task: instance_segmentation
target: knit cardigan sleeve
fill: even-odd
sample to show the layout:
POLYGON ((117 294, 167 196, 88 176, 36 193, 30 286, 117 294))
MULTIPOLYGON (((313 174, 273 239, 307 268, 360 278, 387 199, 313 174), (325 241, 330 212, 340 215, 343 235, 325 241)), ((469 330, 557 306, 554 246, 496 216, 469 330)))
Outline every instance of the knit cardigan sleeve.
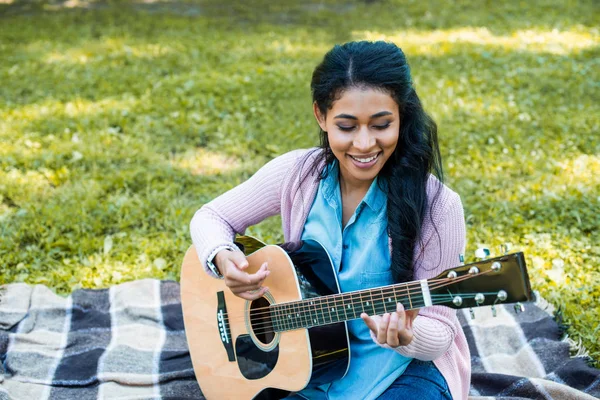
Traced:
MULTIPOLYGON (((414 262, 415 280, 428 279, 437 276, 445 270, 460 265, 459 255, 464 251, 466 233, 462 203, 459 196, 454 192, 443 186, 441 199, 438 203, 434 201, 431 209, 430 222, 424 224, 423 235, 423 246, 418 246, 419 250, 415 252, 414 262)), ((422 307, 413 323, 413 341, 408 345, 393 349, 404 356, 426 361, 435 360, 447 352, 457 333, 457 319, 456 310, 443 306, 422 307)), ((376 337, 372 333, 373 338, 377 344, 376 337)), ((388 344, 381 347, 391 348, 388 344)))
POLYGON ((190 230, 192 241, 198 254, 199 259, 207 273, 214 275, 207 266, 207 261, 219 247, 234 247, 233 242, 235 235, 244 233, 246 228, 259 222, 268 217, 280 213, 281 205, 282 189, 297 160, 304 151, 296 150, 280 156, 270 161, 256 172, 251 178, 214 199, 200 208, 195 214, 190 223, 190 230))

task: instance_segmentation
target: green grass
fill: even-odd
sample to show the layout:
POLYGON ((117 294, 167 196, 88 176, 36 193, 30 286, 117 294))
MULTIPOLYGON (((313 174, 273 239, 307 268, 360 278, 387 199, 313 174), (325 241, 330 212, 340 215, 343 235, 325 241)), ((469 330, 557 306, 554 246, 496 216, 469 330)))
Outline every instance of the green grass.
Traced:
MULTIPOLYGON (((597 361, 600 356, 600 233, 600 36, 597 3, 553 0, 491 2, 471 7, 467 1, 313 1, 291 2, 258 1, 173 3, 71 2, 72 8, 53 2, 3 2, 0 9, 0 283, 21 282, 46 284, 63 295, 79 287, 97 288, 146 277, 178 279, 180 261, 190 242, 187 226, 196 208, 245 179, 267 160, 291 149, 317 145, 317 126, 311 114, 309 83, 312 70, 332 44, 357 39, 384 39, 396 42, 408 55, 419 96, 439 124, 447 183, 462 195, 468 226, 468 248, 471 255, 479 245, 496 249, 505 241, 526 254, 533 287, 562 310, 571 337, 582 342, 597 361)), ((268 241, 282 239, 276 217, 250 230, 268 241)))

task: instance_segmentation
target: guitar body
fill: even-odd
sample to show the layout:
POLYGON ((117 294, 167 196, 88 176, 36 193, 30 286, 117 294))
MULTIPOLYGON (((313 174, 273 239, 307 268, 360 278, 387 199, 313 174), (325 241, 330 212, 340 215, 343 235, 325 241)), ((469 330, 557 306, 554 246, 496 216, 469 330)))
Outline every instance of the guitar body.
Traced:
POLYGON ((336 274, 326 250, 315 241, 306 241, 278 246, 266 245, 252 238, 240 236, 238 245, 245 250, 249 264, 247 271, 251 273, 257 271, 264 262, 268 262, 270 273, 263 284, 270 288, 263 298, 253 302, 247 301, 236 296, 225 286, 224 280, 210 277, 203 270, 193 246, 186 253, 181 272, 181 296, 187 339, 194 368, 201 390, 207 399, 233 398, 238 399, 268 399, 280 397, 291 391, 299 391, 310 383, 325 383, 344 377, 349 364, 349 340, 345 322, 281 332, 276 331, 265 316, 265 311, 269 305, 309 299, 339 293, 336 274))

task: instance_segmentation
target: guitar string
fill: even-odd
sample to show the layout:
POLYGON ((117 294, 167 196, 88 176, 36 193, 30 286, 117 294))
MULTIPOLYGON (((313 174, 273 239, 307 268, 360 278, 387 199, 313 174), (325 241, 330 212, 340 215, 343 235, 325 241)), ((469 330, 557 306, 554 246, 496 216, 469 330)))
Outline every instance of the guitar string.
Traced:
MULTIPOLYGON (((269 326, 265 326, 263 330, 259 329, 253 329, 253 333, 256 335, 262 335, 272 333, 281 333, 295 330, 300 329, 306 329, 311 328, 317 326, 323 326, 343 322, 344 321, 336 321, 326 322, 305 326, 307 325, 293 327, 280 330, 274 330, 269 326)), ((438 305, 447 303, 452 301, 452 297, 444 299, 443 297, 446 295, 440 295, 441 299, 436 298, 435 301, 432 301, 432 305, 438 305)), ((473 292, 472 294, 468 294, 461 296, 464 298, 474 298, 477 294, 473 292)), ((355 318, 348 319, 348 321, 360 319, 360 316, 355 318)), ((485 293, 488 294, 495 294, 496 292, 485 293)), ((383 312, 376 315, 380 315, 386 310, 382 310, 383 312)))
MULTIPOLYGON (((347 298, 351 299, 356 296, 360 297, 373 295, 372 291, 384 291, 388 294, 394 293, 399 294, 406 294, 411 295, 410 289, 421 289, 421 284, 419 280, 404 284, 394 284, 383 286, 379 288, 369 289, 342 293, 300 300, 296 300, 288 302, 270 304, 269 306, 251 309, 253 316, 263 315, 267 316, 271 316, 274 311, 282 311, 282 307, 287 306, 295 307, 299 311, 303 311, 309 308, 313 308, 324 305, 326 301, 329 305, 332 301, 335 305, 340 301, 344 302, 347 298), (263 313, 256 313, 260 311, 263 313)), ((231 317, 232 321, 237 320, 237 321, 245 319, 244 315, 240 316, 231 317)), ((440 279, 433 279, 428 282, 438 283, 437 282, 446 280, 449 278, 442 278, 440 279)), ((457 277, 454 281, 458 281, 457 277)))
MULTIPOLYGON (((294 310, 290 309, 288 311, 298 312, 302 312, 312 308, 316 312, 322 312, 329 311, 332 302, 334 306, 348 304, 346 297, 350 299, 352 304, 363 304, 363 296, 369 296, 372 302, 372 296, 394 295, 396 297, 402 296, 406 294, 410 302, 414 296, 418 296, 418 293, 411 294, 410 288, 421 288, 420 282, 407 284, 397 289, 397 285, 389 285, 374 289, 370 289, 366 291, 357 291, 319 297, 324 300, 317 300, 307 299, 305 300, 273 304, 266 307, 257 308, 250 310, 254 321, 259 317, 268 320, 279 317, 276 313, 280 313, 286 311, 281 306, 298 304, 294 310), (324 309, 325 302, 327 302, 328 308, 324 309), (266 311, 260 313, 256 312, 257 310, 266 311), (373 291, 379 291, 379 293, 373 293, 373 291), (308 304, 309 300, 311 304, 308 304)), ((431 279, 434 285, 430 286, 430 290, 435 289, 465 280, 477 276, 469 274, 456 278, 431 279)), ((245 315, 236 315, 230 319, 228 314, 224 317, 226 321, 239 321, 247 319, 245 315)))
MULTIPOLYGON (((321 312, 321 319, 325 321, 327 311, 330 314, 328 319, 333 320, 331 312, 338 314, 337 318, 339 319, 339 312, 343 311, 347 318, 347 313, 344 307, 340 310, 336 309, 340 301, 345 305, 351 307, 354 312, 355 304, 362 305, 364 313, 365 308, 363 300, 363 295, 370 297, 374 314, 378 314, 375 308, 383 305, 385 310, 385 306, 382 302, 385 296, 393 294, 396 299, 394 304, 398 303, 398 299, 413 301, 416 303, 424 302, 422 298, 416 293, 410 298, 410 285, 414 286, 420 286, 420 282, 404 285, 401 290, 396 291, 397 286, 391 285, 369 290, 370 293, 353 292, 326 296, 321 298, 332 298, 334 305, 330 312, 331 302, 326 300, 328 309, 324 308, 324 301, 316 301, 323 304, 312 304, 316 312, 318 322, 318 312, 321 312), (350 297, 351 303, 344 302, 344 297, 350 297), (373 301, 373 294, 378 300, 373 301), (320 305, 320 311, 316 308, 320 305), (378 291, 378 293, 373 293, 373 291, 378 291), (356 298, 356 293, 360 294, 356 298), (405 293, 407 297, 402 297, 405 293)), ((263 322, 254 323, 253 327, 261 328, 260 324, 272 326, 276 323, 284 326, 299 322, 295 317, 303 317, 305 323, 309 316, 305 315, 301 316, 299 314, 311 308, 310 305, 287 309, 283 309, 275 310, 271 310, 271 306, 259 308, 250 311, 252 321, 259 321, 263 320, 267 322, 263 322), (271 312, 272 311, 276 312, 279 311, 291 311, 291 314, 286 314, 288 318, 294 316, 292 321, 287 320, 271 312), (266 316, 258 318, 266 313, 257 313, 254 311, 263 309, 269 309, 266 316)), ((478 276, 492 272, 491 269, 482 273, 465 275, 454 279, 447 278, 431 280, 434 284, 430 286, 430 290, 434 290, 452 284, 478 276)), ((303 300, 292 302, 274 304, 277 306, 284 304, 302 304, 309 300, 303 300)), ((437 299, 440 295, 446 298, 447 294, 437 295, 433 294, 432 297, 437 299)), ((225 320, 229 321, 229 316, 227 315, 225 320)), ((243 315, 241 319, 247 319, 243 315)), ((423 304, 419 306, 425 306, 423 304)), ((314 314, 311 318, 315 316, 314 314)), ((230 319, 234 320, 235 318, 230 319)))
MULTIPOLYGON (((312 315, 310 316, 296 314, 291 321, 284 318, 275 321, 270 318, 262 318, 267 322, 260 322, 252 324, 254 331, 264 328, 273 326, 274 322, 283 327, 283 331, 288 330, 287 326, 294 325, 294 329, 300 328, 296 326, 297 323, 307 325, 299 327, 309 327, 322 325, 361 318, 356 316, 356 312, 353 301, 352 308, 352 312, 355 318, 348 318, 348 314, 344 311, 344 318, 340 318, 340 311, 335 311, 337 320, 333 322, 334 318, 330 312, 329 320, 332 322, 321 324, 318 320, 326 321, 327 317, 325 313, 321 313, 321 317, 318 315, 312 315), (307 319, 312 319, 311 323, 307 323, 307 319)), ((372 307, 374 313, 371 315, 380 315, 389 312, 388 308, 391 304, 384 301, 382 296, 380 300, 374 301, 372 307)), ((432 300, 444 299, 443 303, 451 302, 455 297, 451 294, 435 294, 430 296, 432 300)), ((424 296, 420 295, 413 298, 413 303, 416 303, 418 308, 425 306, 424 296)), ((461 293, 463 299, 473 298, 478 294, 461 293)), ((395 297, 394 305, 399 302, 404 303, 407 297, 395 297)), ((477 292, 485 295, 494 295, 498 292, 477 292)), ((364 305, 361 313, 366 312, 364 305)), ((251 319, 254 321, 261 321, 261 319, 251 319)), ((362 305, 359 301, 358 305, 362 305)))

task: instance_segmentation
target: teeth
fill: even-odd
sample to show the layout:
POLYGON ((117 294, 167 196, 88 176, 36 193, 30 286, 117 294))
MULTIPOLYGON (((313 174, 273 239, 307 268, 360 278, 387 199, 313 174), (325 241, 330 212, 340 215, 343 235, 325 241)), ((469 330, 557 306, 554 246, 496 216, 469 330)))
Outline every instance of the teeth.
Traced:
POLYGON ((378 154, 375 155, 369 158, 359 158, 351 156, 354 159, 362 163, 367 163, 375 159, 378 155, 378 154))

